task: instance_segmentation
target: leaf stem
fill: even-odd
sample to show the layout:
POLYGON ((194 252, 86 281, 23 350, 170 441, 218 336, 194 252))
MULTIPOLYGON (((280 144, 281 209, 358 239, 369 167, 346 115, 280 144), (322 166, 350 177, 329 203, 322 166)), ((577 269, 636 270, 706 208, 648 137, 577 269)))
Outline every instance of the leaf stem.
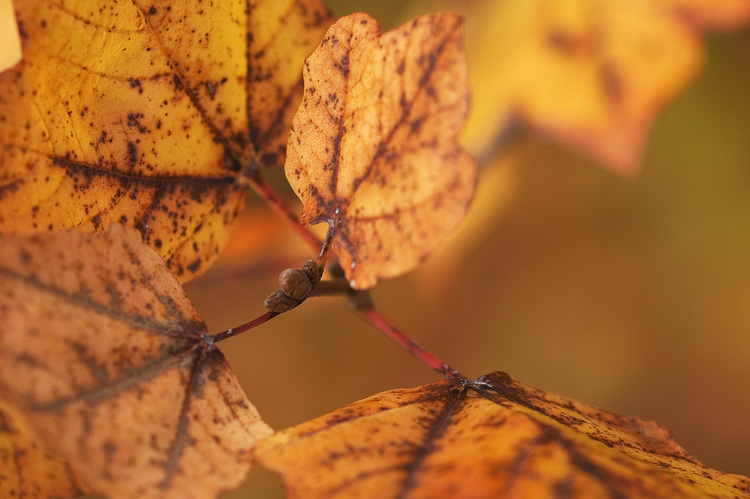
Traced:
POLYGON ((320 252, 318 256, 318 265, 321 269, 325 268, 329 251, 331 246, 334 232, 334 225, 330 224, 327 230, 325 238, 321 246, 320 252))
POLYGON ((363 291, 355 291, 350 296, 350 303, 361 315, 366 321, 381 331, 428 367, 434 370, 445 379, 456 379, 460 380, 467 379, 461 373, 428 351, 414 340, 410 338, 400 330, 388 319, 379 311, 375 308, 369 296, 369 292, 363 291))
POLYGON ((221 341, 239 334, 263 324, 279 314, 269 311, 259 317, 237 327, 228 329, 222 332, 211 335, 205 335, 203 340, 211 344, 221 341))
POLYGON ((267 183, 258 170, 257 170, 250 175, 249 180, 250 185, 256 192, 276 214, 289 223, 302 239, 316 251, 320 249, 323 244, 306 226, 301 225, 297 214, 293 212, 287 203, 271 185, 267 183))
MULTIPOLYGON (((310 296, 349 292, 349 304, 360 313, 364 320, 380 330, 412 355, 446 379, 467 379, 461 373, 428 351, 418 343, 399 330, 395 325, 376 309, 367 291, 355 291, 345 282, 334 281, 318 283, 319 287, 310 296)), ((325 266, 332 238, 332 228, 330 227, 323 242, 306 227, 300 224, 297 216, 275 189, 267 183, 257 169, 249 177, 250 184, 273 211, 290 224, 300 237, 316 251, 319 250, 318 263, 321 268, 325 266)), ((243 325, 206 337, 206 341, 214 343, 236 335, 262 324, 279 314, 271 311, 243 325)))
POLYGON ((333 279, 335 280, 319 281, 314 287, 308 298, 346 293, 352 292, 352 290, 348 282, 343 279, 333 279))

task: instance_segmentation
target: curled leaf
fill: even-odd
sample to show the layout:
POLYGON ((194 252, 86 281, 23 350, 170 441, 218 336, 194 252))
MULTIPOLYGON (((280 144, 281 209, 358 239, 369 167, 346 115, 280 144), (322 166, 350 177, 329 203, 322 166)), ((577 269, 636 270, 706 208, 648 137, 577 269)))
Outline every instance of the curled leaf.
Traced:
POLYGON ((394 276, 411 269, 454 231, 466 214, 474 192, 477 172, 472 159, 456 142, 469 108, 467 66, 462 43, 462 20, 453 13, 422 17, 384 34, 374 20, 365 14, 354 14, 341 19, 329 29, 320 45, 306 61, 304 67, 305 95, 290 132, 285 170, 288 180, 303 203, 302 224, 329 223, 333 230, 333 247, 353 288, 362 289, 373 287, 379 278, 394 276))
POLYGON ((271 2, 215 2, 209 6, 195 1, 90 2, 82 0, 59 3, 43 0, 15 2, 24 48, 23 62, 0 76, 0 231, 71 229, 100 232, 115 222, 137 227, 147 243, 162 255, 182 281, 201 273, 214 260, 227 240, 232 223, 245 204, 247 192, 245 176, 274 158, 291 122, 290 114, 301 94, 300 65, 321 34, 328 16, 317 0, 278 2, 286 10, 262 18, 271 2), (296 65, 295 79, 289 78, 290 66, 296 65))
POLYGON ((69 463, 89 489, 117 497, 212 497, 222 490, 238 487, 252 464, 252 451, 257 438, 271 432, 251 405, 221 353, 209 341, 203 322, 160 257, 143 244, 136 230, 115 224, 106 235, 65 232, 5 236, 0 247, 0 389, 0 398, 19 411, 50 452, 69 463))
POLYGON ((713 471, 700 464, 671 439, 668 431, 656 423, 632 417, 616 415, 522 385, 503 373, 494 373, 473 381, 449 380, 416 388, 384 392, 261 440, 256 450, 259 463, 281 474, 289 497, 571 497, 730 498, 750 495, 750 478, 713 471))

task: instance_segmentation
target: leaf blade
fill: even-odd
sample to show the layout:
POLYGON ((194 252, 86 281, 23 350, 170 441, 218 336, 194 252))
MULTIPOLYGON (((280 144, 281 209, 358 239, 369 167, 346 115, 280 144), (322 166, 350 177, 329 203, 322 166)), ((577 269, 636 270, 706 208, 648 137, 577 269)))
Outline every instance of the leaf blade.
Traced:
POLYGON ((289 68, 299 65, 328 18, 318 0, 293 0, 294 14, 278 20, 277 35, 266 48, 276 59, 251 57, 252 33, 263 22, 252 9, 274 2, 218 2, 209 8, 197 2, 142 1, 127 3, 110 0, 93 7, 83 0, 62 3, 44 0, 31 0, 16 4, 18 20, 23 29, 24 58, 20 64, 0 76, 0 230, 4 233, 28 230, 72 229, 97 232, 116 222, 137 227, 149 245, 167 260, 182 282, 202 273, 215 259, 228 238, 234 220, 245 205, 248 188, 246 176, 269 161, 269 146, 278 154, 278 144, 291 122, 290 110, 301 92, 299 71, 291 78, 289 68), (278 92, 285 97, 280 101, 267 97, 278 92), (268 115, 276 116, 271 122, 260 120, 268 115), (297 22, 280 23, 293 17, 297 22))
POLYGON ((477 174, 472 159, 455 141, 468 111, 469 100, 465 57, 462 50, 462 22, 458 16, 448 14, 421 17, 382 36, 378 24, 365 14, 353 14, 338 21, 327 33, 319 47, 305 63, 305 100, 297 113, 289 140, 286 167, 287 180, 303 202, 302 224, 328 221, 333 227, 333 246, 351 284, 357 289, 371 288, 379 279, 408 271, 451 234, 464 217, 474 193, 477 174))
POLYGON ((206 333, 204 324, 159 256, 143 245, 136 230, 114 225, 105 236, 70 232, 6 236, 0 246, 0 282, 0 316, 6 325, 0 335, 0 396, 22 412, 50 451, 68 461, 91 489, 113 495, 153 497, 199 497, 216 495, 219 491, 239 486, 252 464, 252 448, 257 438, 270 432, 245 395, 220 352, 202 338, 206 333), (38 323, 39 317, 47 318, 43 328, 38 323))
POLYGON ((460 497, 610 497, 622 494, 626 497, 732 497, 750 494, 750 479, 706 469, 673 441, 666 430, 656 423, 605 412, 565 398, 526 387, 502 373, 493 373, 472 382, 443 381, 413 389, 395 390, 378 394, 264 439, 256 450, 260 464, 281 473, 289 497, 342 497, 351 496, 432 497, 448 495, 460 497))

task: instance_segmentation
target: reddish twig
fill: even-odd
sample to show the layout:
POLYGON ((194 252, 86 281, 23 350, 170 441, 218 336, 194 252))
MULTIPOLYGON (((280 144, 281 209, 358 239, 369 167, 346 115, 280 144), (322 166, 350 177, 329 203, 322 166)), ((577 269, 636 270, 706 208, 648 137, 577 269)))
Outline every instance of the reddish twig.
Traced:
POLYGON ((270 311, 251 321, 234 328, 231 328, 225 331, 213 335, 205 334, 203 340, 211 344, 224 340, 254 328, 268 321, 279 314, 270 311))
MULTIPOLYGON (((355 291, 347 286, 337 286, 337 280, 327 283, 319 283, 321 289, 317 292, 312 292, 310 296, 341 292, 348 292, 350 305, 359 312, 366 321, 381 331, 424 364, 437 372, 446 379, 466 379, 463 375, 420 345, 401 331, 375 308, 368 291, 355 291)), ((325 266, 333 235, 332 228, 329 228, 324 241, 320 241, 308 228, 300 224, 297 216, 282 197, 263 178, 259 171, 255 171, 249 178, 249 183, 273 211, 290 224, 293 228, 314 250, 319 251, 318 264, 321 269, 325 266)), ((255 327, 269 320, 279 313, 269 311, 261 317, 243 325, 209 337, 211 342, 220 341, 255 327)), ((304 300, 303 299, 289 308, 293 308, 304 300)))
POLYGON ((455 369, 428 351, 414 340, 410 338, 401 331, 375 308, 360 310, 364 318, 371 324, 380 330, 428 367, 433 369, 446 379, 464 379, 465 377, 455 369))
POLYGON ((251 186, 256 192, 277 215, 290 224, 300 237, 317 252, 323 246, 323 242, 319 240, 317 236, 310 231, 309 228, 300 224, 298 216, 272 186, 268 184, 262 176, 259 171, 255 171, 249 178, 249 182, 251 186))
POLYGON ((359 312, 366 321, 378 329, 416 358, 446 379, 467 379, 461 373, 428 351, 414 340, 410 338, 400 330, 375 307, 367 291, 352 291, 349 296, 350 305, 359 312))

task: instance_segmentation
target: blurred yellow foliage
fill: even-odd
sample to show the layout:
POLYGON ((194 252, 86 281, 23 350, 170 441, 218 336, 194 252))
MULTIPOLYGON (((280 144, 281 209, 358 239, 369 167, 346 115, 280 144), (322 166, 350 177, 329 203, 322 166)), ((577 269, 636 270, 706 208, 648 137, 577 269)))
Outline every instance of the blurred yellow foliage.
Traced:
POLYGON ((36 498, 53 497, 74 497, 81 493, 81 485, 71 469, 66 463, 50 456, 44 450, 21 414, 0 401, 0 497, 7 498, 32 497, 36 498))
POLYGON ((457 9, 467 16, 469 26, 467 38, 472 78, 474 109, 465 137, 471 151, 481 154, 490 149, 500 133, 518 120, 534 129, 580 149, 621 173, 634 173, 641 161, 643 146, 656 114, 687 85, 701 66, 703 55, 700 36, 706 28, 736 27, 750 18, 750 4, 743 0, 733 0, 717 3, 704 0, 635 0, 624 2, 617 0, 552 0, 459 2, 444 0, 440 2, 420 2, 415 9, 457 9))
POLYGON ((13 8, 12 0, 0 0, 0 73, 14 65, 21 59, 21 46, 13 8))

